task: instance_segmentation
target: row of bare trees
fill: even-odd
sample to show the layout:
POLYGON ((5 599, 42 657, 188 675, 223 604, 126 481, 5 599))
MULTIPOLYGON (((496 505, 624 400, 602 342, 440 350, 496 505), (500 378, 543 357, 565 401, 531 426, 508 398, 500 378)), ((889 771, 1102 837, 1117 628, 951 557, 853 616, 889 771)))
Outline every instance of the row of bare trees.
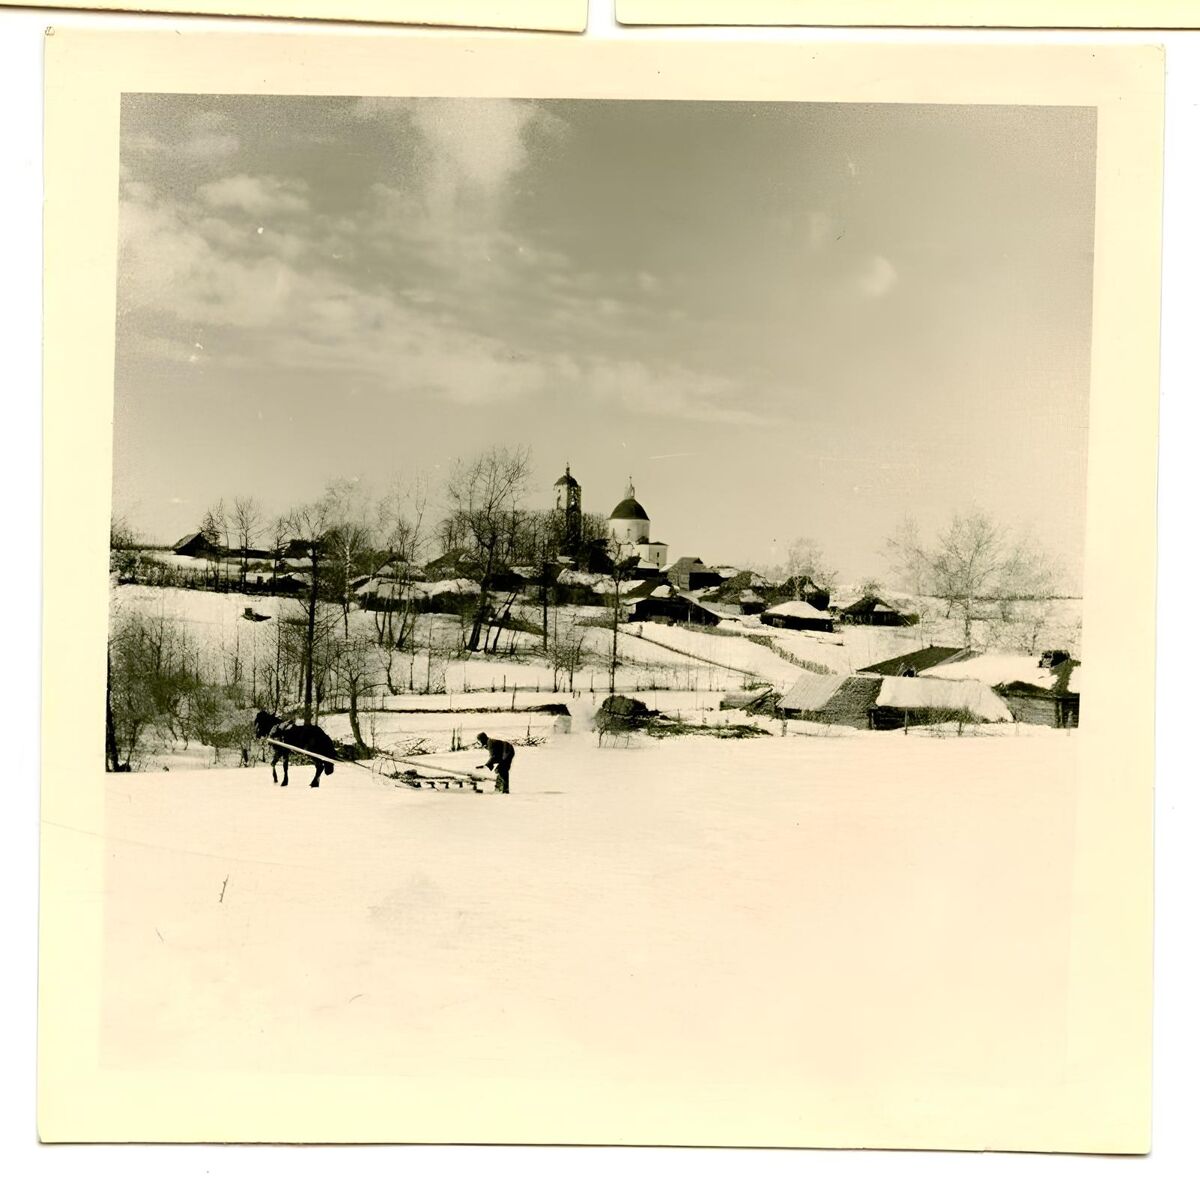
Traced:
MULTIPOLYGON (((944 618, 957 621, 966 647, 976 644, 980 625, 984 621, 1008 643, 1035 652, 1050 617, 1048 603, 1058 592, 1058 569, 1039 544, 980 511, 955 511, 940 532, 930 534, 909 517, 888 538, 882 551, 895 581, 915 598, 924 610, 938 605, 944 618)), ((779 581, 807 575, 819 586, 831 589, 838 577, 816 542, 806 537, 792 542, 785 563, 766 570, 766 577, 779 581)), ((856 586, 857 595, 878 595, 884 584, 870 577, 856 586)))
MULTIPOLYGON (((346 707, 356 746, 367 751, 358 717, 362 701, 384 688, 396 695, 404 688, 404 658, 409 655, 407 680, 413 686, 412 659, 419 648, 426 652, 425 685, 432 691, 444 682, 447 642, 443 633, 417 642, 416 562, 433 544, 458 553, 455 570, 474 579, 480 589, 470 612, 464 615, 461 648, 465 654, 497 651, 505 627, 537 628, 516 615, 516 584, 500 582, 517 564, 533 565, 541 609, 541 649, 553 673, 554 687, 571 688, 586 659, 584 632, 569 618, 559 616, 553 597, 564 528, 556 514, 525 509, 530 472, 529 450, 495 447, 457 465, 446 484, 443 516, 431 528, 426 521, 426 490, 396 482, 377 500, 354 481, 335 481, 317 498, 270 519, 254 498, 220 499, 205 512, 199 529, 225 559, 237 557, 243 590, 253 553, 266 544, 276 572, 285 558, 302 563, 308 582, 282 604, 274 626, 255 632, 256 654, 247 672, 236 657, 230 690, 312 723, 332 699, 346 707), (363 578, 373 578, 383 597, 371 601, 371 620, 351 616, 363 578)), ((124 522, 113 520, 114 559, 133 549, 134 534, 124 522)), ((136 684, 136 666, 121 666, 122 682, 109 682, 119 702, 136 684)), ((114 715, 121 724, 150 723, 125 702, 114 715)), ((610 674, 616 676, 619 597, 614 610, 610 674)), ((585 531, 601 541, 605 523, 592 517, 585 531)), ((617 597, 624 573, 616 567, 617 597)))
POLYGON ((1056 568, 1040 546, 1028 537, 1017 533, 980 511, 955 513, 940 534, 930 537, 911 519, 904 521, 886 544, 895 575, 915 596, 940 601, 945 618, 955 618, 961 625, 964 646, 976 644, 976 632, 980 622, 998 620, 1004 624, 1019 627, 1012 636, 1033 653, 1049 617, 1047 602, 1056 594, 1056 568))

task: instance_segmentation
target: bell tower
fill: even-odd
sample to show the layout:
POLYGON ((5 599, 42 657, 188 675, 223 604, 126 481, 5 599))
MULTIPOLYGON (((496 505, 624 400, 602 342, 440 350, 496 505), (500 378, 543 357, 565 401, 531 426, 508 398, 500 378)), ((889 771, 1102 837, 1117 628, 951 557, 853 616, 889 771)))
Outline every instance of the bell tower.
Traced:
POLYGON ((568 463, 563 474, 555 483, 555 511, 562 518, 563 536, 563 548, 567 554, 576 554, 582 546, 583 519, 582 514, 582 491, 578 481, 571 475, 568 463))

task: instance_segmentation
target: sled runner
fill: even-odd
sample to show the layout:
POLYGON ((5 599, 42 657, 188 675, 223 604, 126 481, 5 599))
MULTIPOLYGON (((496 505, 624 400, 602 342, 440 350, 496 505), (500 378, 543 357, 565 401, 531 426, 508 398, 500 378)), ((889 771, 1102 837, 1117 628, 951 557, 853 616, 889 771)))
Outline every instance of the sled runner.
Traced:
POLYGON ((481 793, 484 779, 475 774, 441 767, 412 758, 392 758, 396 766, 395 772, 385 775, 413 788, 469 789, 476 793, 481 793))
POLYGON ((466 777, 455 777, 447 775, 423 774, 412 768, 391 774, 393 780, 415 789, 424 788, 449 790, 453 788, 476 793, 483 792, 478 782, 466 777))

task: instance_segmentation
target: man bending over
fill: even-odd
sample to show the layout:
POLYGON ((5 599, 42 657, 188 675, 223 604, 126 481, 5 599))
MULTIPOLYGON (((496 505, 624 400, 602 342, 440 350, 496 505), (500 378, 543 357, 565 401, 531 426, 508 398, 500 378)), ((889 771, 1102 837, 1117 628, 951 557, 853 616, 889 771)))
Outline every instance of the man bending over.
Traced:
POLYGON ((495 771, 496 777, 495 788, 497 793, 510 793, 509 775, 515 754, 514 746, 506 741, 488 737, 486 733, 480 732, 477 737, 477 743, 488 750, 489 759, 478 767, 495 771))

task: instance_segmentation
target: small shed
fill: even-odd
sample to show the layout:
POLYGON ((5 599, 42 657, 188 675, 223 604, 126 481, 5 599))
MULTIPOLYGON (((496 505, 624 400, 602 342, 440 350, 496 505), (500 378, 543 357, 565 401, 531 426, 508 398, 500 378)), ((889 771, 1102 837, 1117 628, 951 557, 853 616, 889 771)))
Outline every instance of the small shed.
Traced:
MULTIPOLYGON (((725 577, 717 588, 705 592, 700 598, 708 602, 716 603, 732 606, 740 604, 744 596, 749 593, 752 599, 766 606, 767 602, 763 594, 770 587, 764 577, 755 572, 743 569, 735 571, 732 575, 725 577)), ((725 568, 720 573, 724 575, 725 568)))
POLYGON ((907 613, 895 605, 877 596, 865 596, 843 609, 840 617, 846 624, 888 627, 901 627, 918 623, 920 617, 913 613, 907 613))
POLYGON ((417 599, 423 603, 428 611, 438 613, 458 614, 477 605, 481 592, 480 585, 471 579, 463 578, 456 578, 413 584, 417 599))
POLYGON ((833 632, 832 618, 828 612, 820 610, 803 600, 790 600, 770 607, 761 613, 760 618, 764 624, 773 627, 812 631, 833 632))
POLYGON ((1079 691, 1057 691, 1021 682, 1016 682, 996 687, 996 694, 1002 698, 1017 722, 1037 724, 1057 729, 1074 728, 1079 727, 1080 705, 1079 691))
POLYGON ((971 679, 950 679, 926 677, 885 677, 871 713, 871 727, 881 730, 892 730, 909 726, 960 721, 973 722, 1012 722, 1013 716, 1002 699, 981 682, 971 679))
POLYGON ((824 675, 805 672, 777 703, 780 716, 814 722, 834 724, 864 729, 871 727, 871 711, 882 685, 883 679, 857 675, 824 675))
POLYGON ((1056 659, 1047 667, 1045 655, 1040 659, 1031 655, 1011 654, 986 654, 967 661, 938 667, 930 674, 975 678, 989 685, 1006 704, 1016 721, 1061 729, 1078 727, 1080 710, 1080 664, 1065 651, 1055 651, 1056 659))
POLYGON ((706 566, 700 558, 695 556, 686 556, 679 559, 667 569, 667 577, 674 586, 683 592, 719 586, 722 581, 720 574, 714 569, 706 566))
POLYGON ((219 556, 221 552, 219 545, 213 542, 201 531, 186 535, 175 543, 172 547, 172 553, 178 556, 197 558, 214 558, 219 556))
POLYGON ((677 593, 662 585, 652 593, 632 600, 629 621, 650 621, 672 624, 684 623, 705 626, 713 626, 720 623, 721 617, 704 606, 677 593))
POLYGON ((1041 724, 1048 728, 1074 728, 1079 726, 1079 706, 1080 664, 1065 650, 1053 650, 1047 666, 1047 653, 1039 657, 1025 653, 983 653, 959 662, 951 662, 928 671, 931 678, 974 678, 990 687, 1002 698, 1017 721, 1024 724, 1041 724))

